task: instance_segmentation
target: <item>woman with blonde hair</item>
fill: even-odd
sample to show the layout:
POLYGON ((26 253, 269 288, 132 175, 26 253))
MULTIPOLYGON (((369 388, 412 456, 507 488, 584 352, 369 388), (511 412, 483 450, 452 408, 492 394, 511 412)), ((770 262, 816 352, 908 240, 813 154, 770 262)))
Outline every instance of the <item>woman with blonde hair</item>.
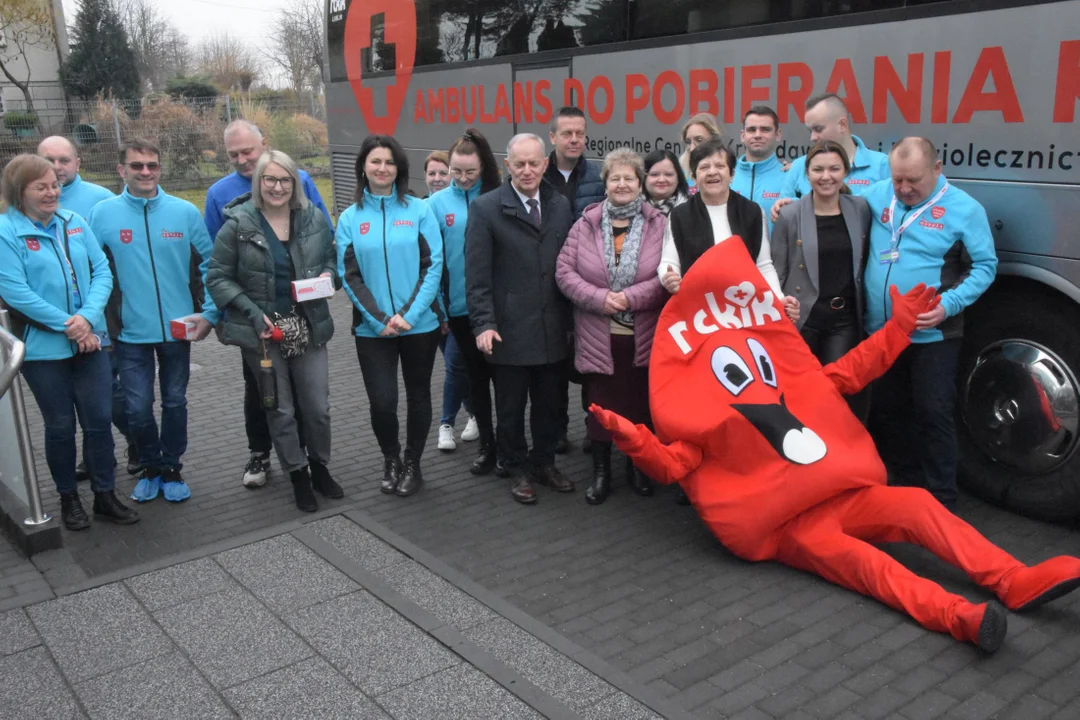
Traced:
POLYGON ((684 124, 681 133, 684 151, 680 158, 683 173, 689 183, 689 194, 693 196, 697 191, 694 178, 690 168, 690 154, 699 145, 710 140, 723 140, 723 131, 718 124, 715 117, 709 113, 702 112, 694 115, 684 124))

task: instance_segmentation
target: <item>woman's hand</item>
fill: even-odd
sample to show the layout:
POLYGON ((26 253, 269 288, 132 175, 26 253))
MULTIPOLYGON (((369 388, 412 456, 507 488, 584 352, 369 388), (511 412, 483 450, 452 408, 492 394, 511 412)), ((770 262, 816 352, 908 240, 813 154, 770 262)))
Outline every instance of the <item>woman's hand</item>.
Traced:
POLYGON ((604 309, 603 311, 605 315, 614 315, 629 309, 629 305, 622 293, 616 293, 608 291, 604 300, 604 309))
POLYGON ((273 331, 275 327, 272 321, 264 314, 263 319, 266 329, 266 330, 258 334, 260 338, 266 340, 271 338, 273 331))
POLYGON ((403 332, 407 332, 411 330, 412 326, 404 320, 400 314, 396 314, 388 320, 388 325, 393 326, 399 333, 403 332))
POLYGON ((799 300, 793 296, 785 296, 782 301, 785 312, 790 320, 795 323, 797 323, 800 317, 800 312, 801 306, 799 300))
POLYGON ((101 349, 101 343, 100 338, 95 334, 91 333, 78 342, 78 353, 90 353, 101 349))
POLYGON ((81 343, 85 339, 87 335, 92 334, 92 327, 85 317, 76 314, 68 318, 65 322, 65 334, 68 339, 81 343))
POLYGON ((395 337, 399 335, 398 329, 394 326, 393 322, 393 318, 391 318, 380 332, 379 335, 381 337, 395 337))
POLYGON ((678 293, 681 283, 681 275, 673 269, 671 265, 668 265, 667 270, 661 278, 662 285, 672 295, 678 293))

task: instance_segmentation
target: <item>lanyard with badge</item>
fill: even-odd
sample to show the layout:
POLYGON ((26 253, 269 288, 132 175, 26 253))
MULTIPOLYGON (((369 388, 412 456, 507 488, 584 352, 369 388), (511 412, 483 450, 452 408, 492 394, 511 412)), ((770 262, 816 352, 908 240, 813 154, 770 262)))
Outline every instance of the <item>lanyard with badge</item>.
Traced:
POLYGON ((879 252, 879 263, 884 264, 893 264, 900 258, 898 249, 900 238, 904 231, 919 218, 926 209, 936 204, 943 196, 949 188, 947 179, 940 191, 916 211, 908 215, 898 229, 895 224, 897 199, 895 193, 890 205, 889 212, 890 228, 892 232, 889 249, 879 252))
POLYGON ((81 306, 81 295, 76 275, 68 253, 68 249, 63 237, 59 222, 55 227, 55 236, 57 245, 60 249, 60 253, 72 283, 74 301, 76 307, 81 306))

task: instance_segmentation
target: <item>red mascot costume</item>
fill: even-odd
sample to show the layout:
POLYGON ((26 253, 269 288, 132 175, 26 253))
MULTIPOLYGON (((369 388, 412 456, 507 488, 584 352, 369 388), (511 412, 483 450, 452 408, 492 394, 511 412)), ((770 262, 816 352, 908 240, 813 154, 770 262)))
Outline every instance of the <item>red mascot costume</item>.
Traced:
POLYGON ((1023 565, 943 507, 924 489, 886 486, 886 471, 871 438, 841 396, 858 392, 887 369, 909 344, 917 316, 938 304, 934 290, 919 286, 902 296, 892 287, 893 319, 837 362, 822 368, 785 314, 738 237, 710 248, 694 265, 660 316, 650 362, 650 402, 656 434, 594 405, 591 409, 621 449, 645 472, 661 483, 680 482, 701 518, 729 551, 746 560, 776 560, 874 598, 913 617, 921 625, 992 652, 1000 646, 1006 631, 1006 610, 995 601, 976 605, 916 575, 873 544, 910 541, 963 570, 1015 612, 1030 609, 1080 587, 1080 559, 1061 556, 1031 567, 1023 565))

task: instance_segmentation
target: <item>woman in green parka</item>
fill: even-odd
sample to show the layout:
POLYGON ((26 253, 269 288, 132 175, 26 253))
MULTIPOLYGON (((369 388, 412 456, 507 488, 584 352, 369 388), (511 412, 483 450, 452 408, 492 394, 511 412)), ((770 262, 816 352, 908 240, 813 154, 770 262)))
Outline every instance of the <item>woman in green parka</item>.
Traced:
POLYGON ((216 238, 207 278, 207 289, 222 313, 219 329, 223 342, 241 347, 244 359, 257 376, 265 348, 276 375, 277 409, 267 411, 268 424, 281 467, 289 472, 298 508, 311 513, 319 507, 312 488, 328 498, 343 498, 343 491, 327 471, 331 446, 327 344, 335 330, 326 298, 294 303, 291 282, 319 277, 331 278, 336 291, 340 286, 332 230, 323 213, 306 200, 295 162, 283 152, 271 150, 260 157, 252 178, 252 193, 238 198, 225 208, 226 220, 216 238), (272 336, 275 326, 288 327, 294 314, 308 330, 308 339, 301 355, 285 358, 280 345, 272 336), (294 407, 299 407, 307 453, 302 447, 294 407))

